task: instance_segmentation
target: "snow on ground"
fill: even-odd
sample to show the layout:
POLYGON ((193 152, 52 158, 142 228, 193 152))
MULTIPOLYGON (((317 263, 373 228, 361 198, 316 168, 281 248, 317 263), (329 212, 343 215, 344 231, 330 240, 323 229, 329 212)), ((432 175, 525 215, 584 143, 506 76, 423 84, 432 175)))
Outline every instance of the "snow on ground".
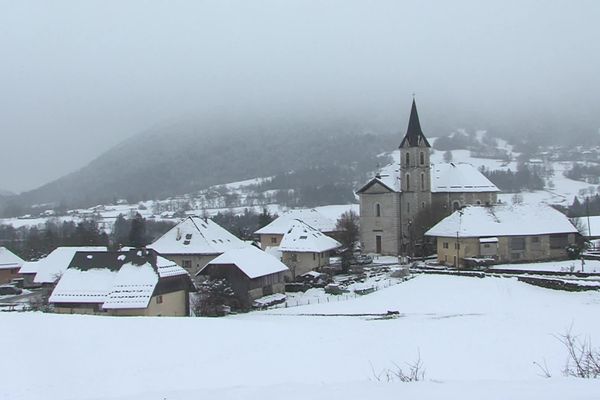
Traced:
MULTIPOLYGON (((567 272, 581 272, 582 265, 580 260, 565 260, 561 261, 557 261, 537 263, 502 264, 494 265, 492 269, 506 269, 538 271, 567 272)), ((584 272, 589 273, 600 273, 600 260, 584 260, 584 272)))
POLYGON ((263 399, 400 398, 439 399, 598 399, 600 381, 561 378, 559 370, 564 366, 565 351, 556 337, 571 326, 576 333, 588 335, 598 343, 600 292, 574 293, 548 290, 528 285, 511 278, 474 278, 430 275, 420 275, 411 280, 371 294, 346 301, 251 313, 223 318, 129 318, 42 314, 38 313, 0 313, 0 340, 12 344, 3 350, 4 362, 0 364, 0 376, 10 384, 0 386, 0 400, 56 399, 187 400, 202 398, 238 399, 259 397, 263 399), (426 371, 426 381, 414 383, 385 383, 374 380, 374 372, 415 361, 419 352, 426 371), (306 314, 383 313, 396 309, 402 314, 397 318, 380 318, 368 316, 311 316, 306 314), (551 379, 541 378, 534 362, 545 362, 554 375, 551 379))

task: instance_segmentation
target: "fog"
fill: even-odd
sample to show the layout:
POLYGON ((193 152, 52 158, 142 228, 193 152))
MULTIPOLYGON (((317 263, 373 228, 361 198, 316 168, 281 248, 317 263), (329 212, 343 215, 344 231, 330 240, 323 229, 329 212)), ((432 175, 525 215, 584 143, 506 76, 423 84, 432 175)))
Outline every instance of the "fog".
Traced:
POLYGON ((0 170, 0 188, 16 191, 29 190, 76 169, 124 139, 155 125, 189 116, 217 115, 229 119, 284 117, 326 118, 330 116, 368 121, 403 131, 413 91, 417 99, 424 129, 432 136, 462 126, 537 125, 547 122, 593 130, 600 128, 600 53, 597 46, 600 35, 600 3, 595 1, 449 1, 228 1, 8 1, 0 1, 0 144, 3 166, 0 170))

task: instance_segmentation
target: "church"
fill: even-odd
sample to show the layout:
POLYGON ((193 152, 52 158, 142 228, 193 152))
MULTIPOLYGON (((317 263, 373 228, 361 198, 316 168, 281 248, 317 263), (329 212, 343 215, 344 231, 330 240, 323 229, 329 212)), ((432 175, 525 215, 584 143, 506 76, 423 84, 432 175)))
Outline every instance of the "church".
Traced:
POLYGON ((407 131, 400 144, 400 159, 382 169, 356 192, 360 201, 360 237, 364 252, 388 255, 407 255, 414 251, 414 245, 427 223, 436 223, 456 210, 466 205, 491 205, 496 203, 499 189, 471 164, 461 163, 450 163, 430 164, 431 146, 421 128, 415 100, 413 99, 407 131))

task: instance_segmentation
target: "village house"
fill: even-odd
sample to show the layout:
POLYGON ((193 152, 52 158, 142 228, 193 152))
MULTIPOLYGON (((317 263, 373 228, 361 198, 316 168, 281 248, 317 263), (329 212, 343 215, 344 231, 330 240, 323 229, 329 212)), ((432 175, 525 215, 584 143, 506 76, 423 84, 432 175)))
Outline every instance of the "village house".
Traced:
POLYGON ((278 248, 282 255, 282 261, 291 270, 291 278, 294 279, 298 276, 312 270, 319 270, 321 267, 329 265, 331 252, 342 246, 339 242, 305 223, 299 220, 293 220, 288 230, 283 236, 278 248))
POLYGON ((548 260, 566 258, 567 254, 566 249, 569 245, 574 244, 578 231, 564 214, 549 206, 540 204, 535 205, 515 204, 514 205, 476 206, 468 206, 451 214, 426 232, 427 236, 434 237, 437 241, 438 261, 443 264, 461 267, 480 260, 492 260, 496 263, 505 263, 548 260))
POLYGON ((24 261, 5 247, 0 247, 0 284, 4 284, 9 283, 15 279, 20 277, 19 272, 24 263, 24 261))
POLYGON ((336 238, 337 234, 336 221, 331 220, 315 209, 297 209, 290 210, 280 216, 264 227, 254 233, 260 237, 261 248, 264 250, 270 247, 275 247, 279 246, 284 235, 290 228, 294 221, 300 220, 317 230, 331 237, 336 238))
POLYGON ((285 278, 289 273, 289 269, 278 259, 253 246, 248 246, 244 248, 229 250, 211 261, 205 266, 199 270, 197 274, 211 280, 218 279, 226 279, 239 300, 241 308, 249 308, 254 300, 272 294, 285 292, 285 278))
POLYGON ((195 216, 191 216, 186 218, 154 242, 147 246, 158 252, 165 257, 181 266, 193 276, 210 261, 229 250, 244 248, 250 246, 211 220, 195 216))
POLYGON ((128 251, 81 251, 76 253, 52 292, 49 301, 56 313, 109 315, 120 316, 189 316, 189 293, 193 287, 189 274, 174 262, 159 256, 153 249, 133 249, 128 251))
POLYGON ((360 203, 360 239, 364 252, 391 255, 406 255, 408 251, 408 244, 414 241, 419 216, 424 217, 424 213, 428 213, 436 222, 465 205, 474 204, 492 205, 496 203, 499 189, 471 164, 453 163, 430 164, 431 147, 421 128, 415 101, 413 100, 407 131, 400 145, 400 158, 396 162, 385 167, 357 191, 360 203))
POLYGON ((23 263, 24 264, 20 270, 20 272, 24 279, 25 286, 39 286, 41 285, 50 286, 57 282, 66 269, 77 251, 106 251, 107 247, 97 246, 78 247, 76 246, 65 246, 63 247, 58 247, 45 257, 37 261, 23 263))

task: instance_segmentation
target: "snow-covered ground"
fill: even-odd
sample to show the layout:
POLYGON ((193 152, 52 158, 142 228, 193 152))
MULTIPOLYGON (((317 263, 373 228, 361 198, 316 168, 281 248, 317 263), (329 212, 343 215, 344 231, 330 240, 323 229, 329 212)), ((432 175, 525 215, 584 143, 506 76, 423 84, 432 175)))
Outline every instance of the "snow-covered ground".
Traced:
MULTIPOLYGON (((564 272, 582 272, 582 264, 580 260, 564 260, 562 261, 558 261, 535 263, 504 264, 495 265, 492 269, 511 269, 518 270, 541 271, 564 272)), ((590 273, 600 273, 600 260, 584 260, 583 268, 583 272, 590 273)))
POLYGON ((511 278, 474 278, 428 275, 420 275, 411 280, 368 295, 346 301, 258 312, 222 318, 130 318, 57 315, 34 313, 0 313, 0 338, 4 344, 1 372, 0 400, 62 399, 180 400, 205 399, 325 399, 404 398, 427 399, 598 399, 600 392, 600 380, 585 380, 562 377, 560 373, 566 359, 565 349, 556 337, 571 327, 575 332, 600 341, 600 292, 573 293, 548 290, 525 284, 511 278), (373 376, 387 368, 403 367, 417 359, 419 353, 425 369, 425 382, 397 383, 378 382, 373 376), (396 318, 380 318, 376 316, 315 316, 330 314, 384 313, 397 309, 401 314, 396 318), (545 363, 554 376, 549 379, 543 378, 534 362, 545 363))

